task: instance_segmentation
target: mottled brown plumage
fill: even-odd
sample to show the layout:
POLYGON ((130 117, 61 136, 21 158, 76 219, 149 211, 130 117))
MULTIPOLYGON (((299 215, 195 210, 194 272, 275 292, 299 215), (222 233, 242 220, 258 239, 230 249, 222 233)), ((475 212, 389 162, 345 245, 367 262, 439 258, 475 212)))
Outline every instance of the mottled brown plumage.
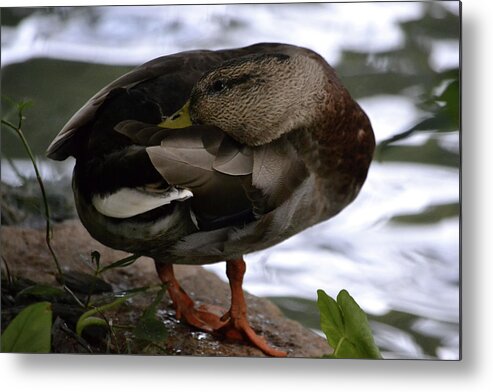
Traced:
POLYGON ((279 351, 272 349, 251 330, 246 319, 240 284, 244 270, 241 259, 244 254, 266 248, 338 213, 356 197, 366 177, 375 145, 373 132, 368 118, 342 85, 332 68, 317 54, 307 49, 283 44, 258 44, 244 48, 218 51, 194 51, 158 58, 121 77, 96 94, 67 124, 48 149, 48 156, 54 159, 63 159, 72 154, 76 159, 73 184, 77 208, 82 222, 94 237, 108 246, 153 257, 162 280, 168 284, 178 315, 193 325, 206 330, 218 330, 230 337, 244 337, 270 355, 282 355, 279 351), (177 286, 170 264, 203 264, 227 260, 233 295, 232 308, 220 319, 208 312, 194 309, 191 301, 177 286), (192 122, 181 129, 162 128, 188 110, 192 122), (172 116, 182 105, 184 110, 172 116))

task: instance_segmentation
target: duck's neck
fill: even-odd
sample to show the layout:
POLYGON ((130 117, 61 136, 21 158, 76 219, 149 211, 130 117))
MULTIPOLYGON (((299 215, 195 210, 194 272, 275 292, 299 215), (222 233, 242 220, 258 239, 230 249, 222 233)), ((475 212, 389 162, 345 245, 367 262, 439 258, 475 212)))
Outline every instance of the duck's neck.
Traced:
POLYGON ((315 178, 316 190, 326 202, 327 214, 336 213, 352 201, 357 195, 366 178, 375 147, 375 141, 373 131, 369 120, 358 104, 350 99, 339 102, 341 106, 336 109, 333 102, 330 103, 330 110, 325 111, 326 114, 323 119, 316 121, 317 126, 305 127, 290 133, 290 139, 305 163, 309 172, 313 174, 315 178))

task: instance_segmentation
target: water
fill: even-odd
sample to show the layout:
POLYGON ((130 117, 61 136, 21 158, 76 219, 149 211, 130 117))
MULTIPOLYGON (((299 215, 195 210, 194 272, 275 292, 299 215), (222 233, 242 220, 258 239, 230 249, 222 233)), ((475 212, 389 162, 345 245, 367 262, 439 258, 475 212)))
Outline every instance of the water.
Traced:
MULTIPOLYGON (((161 55, 189 49, 236 47, 262 41, 280 41, 310 47, 325 57, 337 70, 347 87, 369 115, 379 142, 405 131, 430 114, 430 106, 423 97, 430 91, 440 94, 445 86, 438 82, 459 65, 458 22, 458 3, 428 4, 412 3, 370 3, 137 7, 116 7, 40 9, 28 12, 18 9, 2 14, 2 93, 15 99, 32 98, 35 105, 29 110, 25 128, 34 150, 40 156, 63 123, 98 89, 133 66, 161 55)), ((459 350, 459 134, 457 129, 431 129, 402 139, 384 153, 378 155, 370 170, 368 179, 358 199, 334 219, 316 226, 268 250, 246 256, 248 267, 244 288, 254 294, 273 298, 289 316, 316 330, 319 326, 315 302, 317 289, 323 289, 333 297, 342 289, 347 289, 368 314, 377 342, 386 358, 425 358, 458 359, 459 350)), ((13 158, 24 174, 30 170, 17 140, 2 131, 2 154, 13 158)), ((41 160, 42 171, 46 178, 68 178, 73 161, 58 164, 41 160)), ((14 184, 20 181, 2 158, 2 180, 14 184)), ((224 264, 206 267, 224 277, 224 264)))

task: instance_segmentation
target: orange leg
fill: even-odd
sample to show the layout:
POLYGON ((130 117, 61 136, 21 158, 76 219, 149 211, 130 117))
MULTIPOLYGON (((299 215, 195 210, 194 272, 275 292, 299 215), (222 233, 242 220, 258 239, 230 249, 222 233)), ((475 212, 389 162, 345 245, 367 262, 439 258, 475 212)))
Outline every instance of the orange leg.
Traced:
POLYGON ((246 265, 243 259, 241 259, 227 261, 226 272, 230 284, 231 292, 231 305, 230 310, 220 319, 226 323, 216 332, 223 333, 227 338, 239 340, 247 340, 268 355, 276 357, 285 357, 288 353, 271 348, 268 343, 253 330, 250 325, 247 318, 247 308, 242 287, 243 279, 246 269, 246 265))
POLYGON ((189 324, 205 331, 212 332, 218 329, 224 324, 216 314, 195 308, 193 301, 181 287, 175 277, 172 264, 165 264, 156 262, 155 264, 158 275, 162 282, 167 285, 167 289, 173 303, 176 313, 176 318, 179 320, 184 320, 189 324))

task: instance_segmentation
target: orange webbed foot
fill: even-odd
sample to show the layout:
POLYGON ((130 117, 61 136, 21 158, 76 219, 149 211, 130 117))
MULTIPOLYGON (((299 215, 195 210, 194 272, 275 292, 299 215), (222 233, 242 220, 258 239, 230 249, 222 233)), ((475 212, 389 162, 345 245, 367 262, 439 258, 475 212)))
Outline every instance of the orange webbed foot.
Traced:
POLYGON ((207 310, 207 308, 203 306, 197 309, 193 301, 181 287, 174 276, 173 267, 171 264, 164 264, 156 263, 156 268, 161 281, 167 285, 168 293, 172 301, 176 314, 176 319, 185 321, 188 324, 197 328, 208 332, 212 332, 225 324, 221 320, 219 315, 207 310))
POLYGON ((230 316, 231 312, 227 312, 221 319, 226 320, 224 325, 215 332, 222 334, 226 339, 249 342, 267 355, 275 357, 287 357, 287 352, 278 350, 272 347, 260 336, 252 329, 246 317, 234 318, 230 316))
POLYGON ((243 259, 227 261, 226 273, 229 280, 231 291, 231 309, 220 319, 225 323, 217 332, 222 333, 225 337, 230 339, 247 341, 268 355, 276 357, 286 357, 287 353, 273 348, 261 337, 253 330, 248 321, 247 316, 247 308, 242 287, 243 277, 246 270, 246 265, 243 259))
POLYGON ((193 301, 177 282, 173 272, 173 266, 169 264, 156 263, 156 268, 161 281, 167 285, 168 293, 173 303, 177 318, 198 329, 225 337, 226 339, 249 342, 266 354, 275 357, 286 357, 287 353, 273 348, 261 337, 252 329, 247 319, 247 310, 242 288, 243 277, 246 267, 243 259, 227 261, 227 275, 229 279, 231 290, 231 308, 221 318, 219 315, 223 310, 216 306, 208 305, 202 305, 197 309, 193 301))

